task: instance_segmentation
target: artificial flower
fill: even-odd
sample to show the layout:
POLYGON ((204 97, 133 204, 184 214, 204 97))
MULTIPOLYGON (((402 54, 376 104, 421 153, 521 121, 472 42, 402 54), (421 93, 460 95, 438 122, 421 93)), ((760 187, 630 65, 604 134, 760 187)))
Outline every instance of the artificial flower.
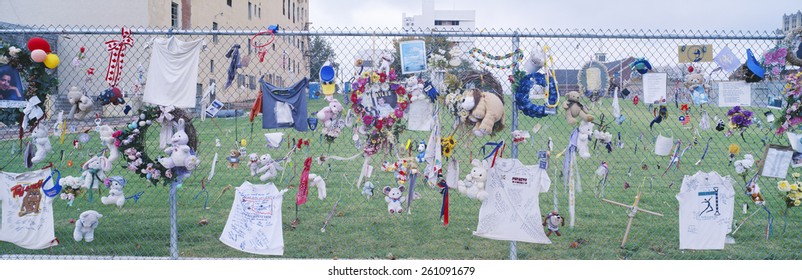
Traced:
POLYGON ((10 61, 8 57, 3 55, 4 56, 0 56, 0 64, 8 64, 10 61))
POLYGON ((783 181, 779 181, 777 184, 779 190, 782 191, 787 192, 791 191, 791 187, 789 182, 784 180, 783 181))
POLYGON ((9 55, 16 58, 21 51, 21 49, 14 46, 11 46, 9 49, 9 55))

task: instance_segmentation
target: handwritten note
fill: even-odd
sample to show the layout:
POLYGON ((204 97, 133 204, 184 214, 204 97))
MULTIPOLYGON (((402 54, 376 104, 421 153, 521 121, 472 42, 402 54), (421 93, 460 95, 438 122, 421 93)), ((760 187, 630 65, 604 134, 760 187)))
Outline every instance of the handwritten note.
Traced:
POLYGON ((751 106, 751 90, 750 85, 743 81, 736 82, 718 82, 719 95, 718 102, 720 107, 747 106, 751 106))
POLYGON ((655 103, 659 101, 663 101, 666 99, 667 87, 667 73, 648 73, 643 75, 643 83, 644 103, 655 103))
POLYGON ((793 150, 775 146, 770 146, 767 150, 761 172, 761 176, 785 179, 790 165, 793 154, 793 150))

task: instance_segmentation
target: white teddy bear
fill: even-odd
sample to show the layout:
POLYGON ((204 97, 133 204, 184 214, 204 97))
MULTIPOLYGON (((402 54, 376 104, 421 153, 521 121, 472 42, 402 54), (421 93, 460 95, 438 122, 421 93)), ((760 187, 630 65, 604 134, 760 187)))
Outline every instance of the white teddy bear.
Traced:
POLYGON ((170 169, 176 167, 184 167, 188 170, 192 170, 198 165, 199 161, 197 157, 191 154, 191 149, 188 145, 189 141, 189 137, 185 131, 185 120, 180 118, 175 126, 177 130, 173 135, 171 139, 171 146, 163 151, 169 155, 169 157, 160 158, 159 161, 165 168, 170 169))
POLYGON ((258 154, 254 153, 250 153, 252 154, 249 154, 249 158, 248 167, 249 167, 251 176, 256 176, 257 172, 259 168, 259 158, 258 154))
POLYGON ((106 171, 110 171, 112 168, 111 162, 106 158, 102 156, 94 156, 82 165, 82 171, 83 169, 82 177, 84 181, 83 188, 86 188, 90 191, 94 189, 98 189, 99 185, 102 184, 107 177, 105 174, 106 171))
POLYGON ((279 163, 273 160, 269 154, 265 154, 260 157, 259 162, 261 166, 257 171, 257 173, 263 173, 260 177, 260 181, 266 181, 277 176, 278 172, 283 169, 279 163))
POLYGON ((391 69, 390 65, 394 62, 394 58, 392 54, 388 52, 384 52, 381 56, 379 65, 378 72, 385 73, 385 75, 389 75, 389 70, 391 69))
POLYGON ((470 173, 466 175, 465 180, 459 181, 458 180, 457 185, 459 192, 466 195, 470 198, 474 198, 482 201, 488 197, 488 194, 485 189, 485 184, 487 180, 487 171, 482 164, 483 163, 475 158, 472 162, 473 167, 470 173))
POLYGON ((124 198, 123 188, 126 184, 126 180, 120 176, 114 176, 107 179, 107 185, 110 189, 108 196, 101 197, 101 202, 105 205, 109 205, 113 204, 119 207, 123 206, 125 202, 125 196, 124 198))
POLYGON ((69 115, 69 118, 72 119, 82 120, 88 113, 92 109, 93 103, 92 99, 86 95, 85 96, 81 90, 74 86, 70 88, 70 89, 67 95, 69 103, 73 104, 72 105, 69 115))
POLYGON ((402 203, 405 202, 406 197, 403 196, 403 192, 406 188, 402 185, 396 188, 392 188, 389 186, 384 186, 383 190, 386 196, 385 200, 388 204, 388 212, 391 214, 397 213, 401 213, 405 210, 402 207, 402 203))
POLYGON ((591 136, 593 132, 593 128, 594 124, 590 122, 585 121, 581 121, 580 127, 578 127, 577 150, 580 157, 586 159, 591 157, 589 149, 589 141, 591 136))
POLYGON ((35 154, 31 160, 31 162, 36 163, 43 161, 46 157, 48 153, 52 150, 52 146, 49 139, 48 134, 48 128, 44 125, 40 125, 36 127, 32 133, 33 143, 36 148, 35 154))
POLYGON ((98 225, 99 221, 99 218, 103 217, 103 215, 93 210, 87 210, 80 214, 79 219, 75 223, 76 226, 73 235, 75 241, 81 241, 82 239, 88 242, 92 242, 94 239, 94 231, 98 225))

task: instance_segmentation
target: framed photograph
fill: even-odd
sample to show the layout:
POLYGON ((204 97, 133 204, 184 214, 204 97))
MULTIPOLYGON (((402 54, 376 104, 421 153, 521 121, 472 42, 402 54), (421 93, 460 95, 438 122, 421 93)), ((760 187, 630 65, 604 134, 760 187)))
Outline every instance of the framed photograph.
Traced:
POLYGON ((426 71, 427 67, 427 63, 425 46, 425 42, 421 40, 412 40, 399 43, 401 65, 402 73, 405 74, 416 73, 426 71))
POLYGON ((0 108, 20 108, 25 107, 25 94, 19 72, 14 68, 8 65, 0 65, 0 108))
POLYGON ((369 98, 362 98, 362 104, 366 109, 370 113, 375 116, 376 115, 383 117, 387 117, 391 114, 393 114, 398 105, 398 98, 396 93, 392 91, 386 90, 388 91, 377 91, 369 93, 366 96, 369 98))
POLYGON ((792 155, 791 167, 793 168, 797 168, 802 167, 802 153, 801 153, 794 151, 792 155))

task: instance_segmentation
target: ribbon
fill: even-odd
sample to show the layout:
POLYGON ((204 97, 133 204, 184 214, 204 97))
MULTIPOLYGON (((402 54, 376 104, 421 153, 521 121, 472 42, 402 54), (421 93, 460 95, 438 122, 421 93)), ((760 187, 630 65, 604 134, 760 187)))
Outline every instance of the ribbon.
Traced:
POLYGON ((23 121, 21 125, 23 130, 27 129, 29 121, 39 119, 43 117, 44 113, 39 104, 41 104, 41 100, 36 96, 32 96, 27 102, 23 110, 24 116, 23 121))
POLYGON ((171 140, 173 133, 173 127, 172 122, 175 118, 172 113, 176 109, 172 104, 168 106, 160 106, 161 115, 155 120, 161 124, 160 138, 160 142, 159 146, 163 149, 166 148, 171 140))
POLYGON ((239 51, 240 45, 235 43, 228 51, 224 57, 231 59, 227 74, 227 79, 226 83, 224 87, 226 89, 231 86, 236 75, 236 71, 240 63, 239 51))
POLYGON ((123 59, 126 47, 132 47, 134 41, 131 36, 131 32, 123 27, 122 30, 122 40, 111 40, 104 43, 107 47, 107 51, 110 53, 109 62, 105 79, 110 87, 116 87, 120 79, 123 63, 123 59))
POLYGON ((296 197, 296 206, 306 204, 308 193, 308 186, 309 172, 311 167, 312 157, 308 157, 304 162, 304 165, 300 180, 298 191, 296 197))
POLYGON ((702 156, 701 157, 695 164, 695 165, 699 165, 701 162, 705 157, 708 151, 709 146, 710 142, 712 139, 712 137, 710 137, 707 141, 705 149, 702 156))
POLYGON ((503 140, 497 143, 495 142, 489 142, 485 143, 481 149, 481 151, 484 155, 485 151, 485 146, 494 146, 493 150, 484 157, 483 159, 487 159, 493 155, 493 159, 491 163, 491 169, 494 165, 495 161, 500 149, 505 145, 504 141, 503 140))
POLYGON ((440 217, 443 221, 443 226, 447 226, 449 222, 449 198, 448 193, 449 187, 446 182, 442 177, 442 172, 439 172, 438 175, 439 180, 437 184, 441 190, 443 197, 441 208, 440 217))
POLYGON ((131 196, 125 197, 126 200, 131 199, 133 199, 135 203, 139 201, 138 200, 144 193, 144 191, 141 191, 131 196))
POLYGON ((417 177, 417 173, 414 173, 409 175, 409 185, 407 201, 408 214, 411 214, 411 205, 414 198, 414 190, 416 185, 417 177))

